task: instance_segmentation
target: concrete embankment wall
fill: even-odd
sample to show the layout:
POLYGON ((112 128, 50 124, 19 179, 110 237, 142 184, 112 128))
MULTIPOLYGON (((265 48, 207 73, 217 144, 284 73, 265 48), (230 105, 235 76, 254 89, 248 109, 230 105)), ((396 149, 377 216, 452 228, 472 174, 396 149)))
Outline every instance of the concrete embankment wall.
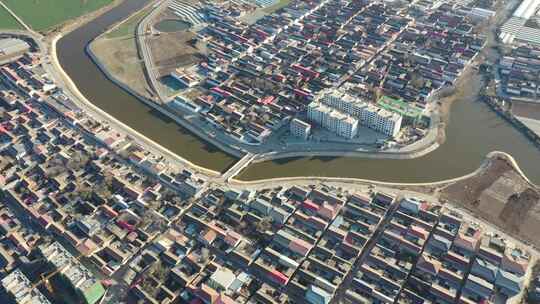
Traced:
POLYGON ((510 113, 501 108, 491 97, 486 97, 481 99, 494 111, 501 117, 510 123, 528 138, 536 147, 540 149, 540 136, 536 134, 533 130, 529 129, 525 124, 510 113))
POLYGON ((481 173, 488 167, 491 161, 497 158, 501 158, 509 162, 517 173, 533 187, 538 187, 533 183, 531 182, 523 172, 513 157, 508 153, 497 151, 493 151, 487 155, 478 169, 466 175, 452 179, 422 183, 400 183, 384 182, 373 180, 353 178, 326 177, 316 176, 305 176, 295 177, 277 178, 249 181, 244 181, 236 179, 231 179, 229 183, 233 186, 253 186, 276 183, 291 183, 296 182, 301 183, 310 182, 308 183, 325 182, 345 183, 356 184, 372 184, 384 186, 390 186, 394 187, 399 186, 440 186, 466 179, 481 173))
MULTIPOLYGON (((176 159, 182 163, 210 176, 219 176, 221 173, 194 164, 184 159, 150 139, 123 123, 90 102, 86 98, 78 89, 69 76, 63 69, 58 60, 56 50, 56 43, 63 36, 59 35, 53 38, 51 50, 52 63, 54 67, 61 75, 69 89, 77 98, 77 99, 99 115, 102 115, 111 121, 121 126, 126 130, 147 142, 152 143, 157 146, 159 150, 170 156, 172 158, 176 159)), ((104 72, 107 77, 117 85, 122 85, 108 74, 104 72)), ((87 52, 93 61, 95 58, 93 53, 87 52)), ((102 68, 99 62, 94 61, 101 70, 102 68)))
POLYGON ((411 159, 418 158, 434 151, 440 146, 436 141, 426 147, 416 150, 418 151, 404 152, 386 152, 382 151, 376 152, 350 151, 309 151, 287 152, 274 152, 259 154, 253 161, 253 163, 257 163, 287 158, 310 157, 353 157, 375 159, 411 159))
MULTIPOLYGON (((105 75, 108 79, 127 92, 131 95, 135 97, 146 105, 158 111, 162 114, 172 119, 181 126, 187 129, 194 134, 204 140, 207 141, 216 146, 223 151, 235 157, 243 157, 240 152, 225 146, 214 140, 213 140, 201 131, 194 127, 188 122, 169 112, 152 101, 142 96, 111 74, 103 64, 92 51, 89 44, 86 48, 87 53, 91 59, 105 75)), ((220 175, 220 173, 197 165, 183 158, 182 160, 198 170, 208 173, 211 175, 220 175)), ((169 152, 177 157, 181 157, 171 151, 169 152)))
POLYGON ((108 79, 127 92, 138 99, 146 105, 156 110, 170 118, 183 127, 187 129, 203 140, 204 140, 216 146, 226 153, 238 158, 243 157, 243 153, 239 151, 226 146, 222 144, 218 141, 209 137, 201 130, 195 127, 190 123, 166 110, 163 106, 157 104, 153 101, 137 93, 109 72, 105 65, 100 61, 91 49, 90 44, 86 46, 86 51, 92 60, 104 74, 108 79))

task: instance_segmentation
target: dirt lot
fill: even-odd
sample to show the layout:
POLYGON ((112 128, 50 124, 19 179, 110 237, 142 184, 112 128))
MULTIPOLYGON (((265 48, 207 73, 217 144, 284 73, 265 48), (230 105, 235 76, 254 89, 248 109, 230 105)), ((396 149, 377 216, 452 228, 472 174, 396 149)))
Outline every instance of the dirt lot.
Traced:
POLYGON ((496 158, 491 160, 488 166, 480 173, 467 179, 456 182, 442 188, 438 191, 441 199, 464 207, 480 217, 498 226, 507 232, 529 241, 540 247, 540 238, 537 237, 540 230, 540 193, 538 188, 524 180, 521 176, 505 158, 496 158))
MULTIPOLYGON (((195 46, 190 41, 195 38, 196 34, 189 31, 178 31, 180 32, 166 33, 162 33, 158 36, 154 36, 148 39, 147 41, 151 49, 152 57, 154 58, 156 66, 158 67, 160 77, 164 76, 169 74, 177 68, 191 65, 199 60, 199 52, 195 46)), ((178 19, 178 17, 169 10, 167 8, 155 18, 152 20, 152 24, 156 24, 164 20, 169 20, 178 19)), ((199 1, 193 0, 187 0, 188 3, 196 3, 199 1)))
POLYGON ((149 91, 150 89, 145 78, 143 64, 139 58, 137 52, 136 43, 134 37, 121 37, 112 39, 102 38, 98 39, 91 44, 91 49, 96 55, 107 67, 111 74, 143 96, 150 97, 149 91))
POLYGON ((520 116, 528 118, 540 120, 540 103, 534 103, 522 102, 514 101, 516 102, 512 102, 512 113, 517 116, 520 116))
POLYGON ((159 75, 164 76, 170 73, 179 67, 186 66, 193 64, 199 60, 199 51, 189 42, 195 37, 194 33, 187 31, 179 31, 181 32, 167 33, 163 33, 159 36, 156 36, 149 38, 149 43, 152 55, 159 70, 159 75))

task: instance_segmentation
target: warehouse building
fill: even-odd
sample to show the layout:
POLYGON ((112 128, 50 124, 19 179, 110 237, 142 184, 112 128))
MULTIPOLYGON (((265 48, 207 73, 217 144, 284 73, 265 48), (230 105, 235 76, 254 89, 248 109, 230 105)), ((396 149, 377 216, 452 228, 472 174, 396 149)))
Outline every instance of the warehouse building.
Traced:
POLYGON ((521 4, 515 11, 512 17, 502 26, 501 31, 500 38, 504 43, 509 44, 524 45, 528 44, 535 45, 540 45, 540 17, 539 13, 540 5, 540 0, 524 0, 521 4))

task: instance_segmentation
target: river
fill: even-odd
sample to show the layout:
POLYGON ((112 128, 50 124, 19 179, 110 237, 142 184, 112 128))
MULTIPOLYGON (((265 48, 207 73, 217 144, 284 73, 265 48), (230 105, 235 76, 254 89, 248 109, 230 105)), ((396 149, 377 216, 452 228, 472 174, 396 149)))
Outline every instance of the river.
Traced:
POLYGON ((235 159, 192 135, 191 133, 174 122, 153 110, 108 80, 85 52, 85 47, 93 39, 102 33, 113 24, 124 19, 147 4, 150 0, 126 0, 106 13, 68 34, 59 40, 57 46, 58 58, 62 67, 77 86, 81 93, 91 102, 100 108, 147 137, 152 139, 173 152, 193 162, 221 172, 234 163, 235 159))
MULTIPOLYGON (((429 182, 461 176, 471 172, 477 168, 487 153, 497 150, 509 153, 515 158, 527 176, 535 183, 540 184, 540 152, 519 132, 480 102, 465 100, 453 104, 445 143, 435 151, 423 157, 412 160, 386 160, 351 158, 303 158, 272 161, 252 165, 241 174, 240 179, 249 180, 276 177, 301 176, 331 176, 352 177, 392 182, 429 182)), ((103 15, 63 37, 58 43, 57 49, 60 63, 82 93, 93 103, 118 119, 179 155, 197 164, 214 170, 221 171, 230 166, 235 160, 215 147, 204 142, 173 122, 157 113, 109 81, 93 63, 84 51, 86 45, 93 39, 113 24, 125 18, 143 6, 149 0, 128 0, 103 15)))

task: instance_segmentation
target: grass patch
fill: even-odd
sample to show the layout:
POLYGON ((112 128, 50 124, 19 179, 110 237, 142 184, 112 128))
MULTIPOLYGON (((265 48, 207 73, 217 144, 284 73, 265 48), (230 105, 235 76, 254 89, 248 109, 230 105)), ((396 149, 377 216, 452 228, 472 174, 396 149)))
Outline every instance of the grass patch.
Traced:
POLYGON ((2 7, 0 7, 0 29, 22 29, 22 26, 13 18, 9 12, 2 7))
POLYGON ((35 30, 41 31, 46 30, 70 20, 99 9, 113 2, 115 0, 3 0, 3 2, 30 26, 35 30))
POLYGON ((152 10, 152 6, 150 6, 129 17, 126 21, 110 32, 105 35, 106 38, 114 38, 130 36, 134 36, 137 26, 142 19, 152 10))

